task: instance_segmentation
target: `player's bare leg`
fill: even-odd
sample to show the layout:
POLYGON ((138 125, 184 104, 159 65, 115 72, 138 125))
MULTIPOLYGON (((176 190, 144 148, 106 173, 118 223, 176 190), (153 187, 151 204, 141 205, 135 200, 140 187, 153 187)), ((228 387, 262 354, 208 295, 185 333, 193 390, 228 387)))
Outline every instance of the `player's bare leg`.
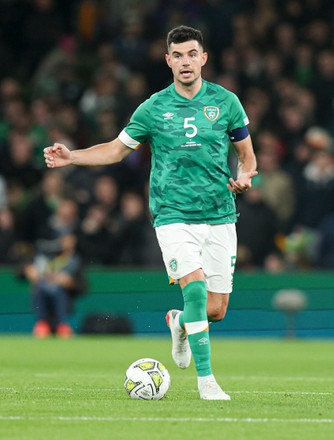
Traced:
POLYGON ((208 291, 207 314, 210 322, 215 322, 223 320, 226 314, 229 302, 230 295, 228 294, 215 293, 208 291))

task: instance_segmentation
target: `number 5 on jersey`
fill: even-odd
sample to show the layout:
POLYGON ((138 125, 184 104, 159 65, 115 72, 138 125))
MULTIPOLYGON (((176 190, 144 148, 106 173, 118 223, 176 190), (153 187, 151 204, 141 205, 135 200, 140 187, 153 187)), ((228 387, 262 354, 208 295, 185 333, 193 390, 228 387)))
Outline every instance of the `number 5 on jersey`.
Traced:
POLYGON ((186 129, 190 129, 190 131, 185 133, 185 134, 188 138, 192 138, 197 135, 198 130, 195 124, 190 123, 190 121, 195 121, 195 117, 184 118, 184 128, 186 129))

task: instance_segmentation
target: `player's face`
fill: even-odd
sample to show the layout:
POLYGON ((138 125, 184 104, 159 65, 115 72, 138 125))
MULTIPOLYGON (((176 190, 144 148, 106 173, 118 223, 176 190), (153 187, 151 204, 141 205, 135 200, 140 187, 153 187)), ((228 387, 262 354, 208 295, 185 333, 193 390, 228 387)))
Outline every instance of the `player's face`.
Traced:
POLYGON ((169 52, 166 56, 166 61, 168 65, 172 70, 175 81, 185 86, 189 86, 195 83, 201 76, 201 69, 207 61, 207 54, 198 42, 194 40, 193 40, 177 44, 173 43, 170 45, 169 52))

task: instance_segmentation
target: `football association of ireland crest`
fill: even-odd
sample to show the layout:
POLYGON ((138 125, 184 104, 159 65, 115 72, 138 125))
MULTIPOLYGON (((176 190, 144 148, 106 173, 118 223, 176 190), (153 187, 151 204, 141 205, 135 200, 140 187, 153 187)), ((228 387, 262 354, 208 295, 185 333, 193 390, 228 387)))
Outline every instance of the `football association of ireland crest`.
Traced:
POLYGON ((172 272, 176 272, 177 270, 177 261, 176 259, 172 259, 171 261, 170 259, 169 266, 169 267, 172 272))
POLYGON ((220 114, 220 110, 218 107, 214 106, 205 106, 203 109, 204 114, 206 118, 213 122, 218 119, 218 118, 220 114))

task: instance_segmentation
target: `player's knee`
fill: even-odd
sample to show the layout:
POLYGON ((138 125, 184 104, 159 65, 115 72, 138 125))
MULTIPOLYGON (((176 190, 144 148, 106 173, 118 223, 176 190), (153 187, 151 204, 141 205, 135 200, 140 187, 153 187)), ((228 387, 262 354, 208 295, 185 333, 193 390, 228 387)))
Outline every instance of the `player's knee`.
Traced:
POLYGON ((205 306, 207 302, 207 293, 205 283, 201 281, 195 281, 188 284, 184 287, 182 291, 185 303, 196 303, 200 307, 205 306))
POLYGON ((182 289, 184 300, 184 322, 206 321, 207 319, 206 307, 207 303, 207 295, 206 286, 204 282, 200 281, 196 281, 188 284, 182 289))
POLYGON ((222 320, 225 318, 227 310, 227 307, 223 306, 221 307, 210 307, 207 312, 209 317, 210 321, 217 322, 222 320))

